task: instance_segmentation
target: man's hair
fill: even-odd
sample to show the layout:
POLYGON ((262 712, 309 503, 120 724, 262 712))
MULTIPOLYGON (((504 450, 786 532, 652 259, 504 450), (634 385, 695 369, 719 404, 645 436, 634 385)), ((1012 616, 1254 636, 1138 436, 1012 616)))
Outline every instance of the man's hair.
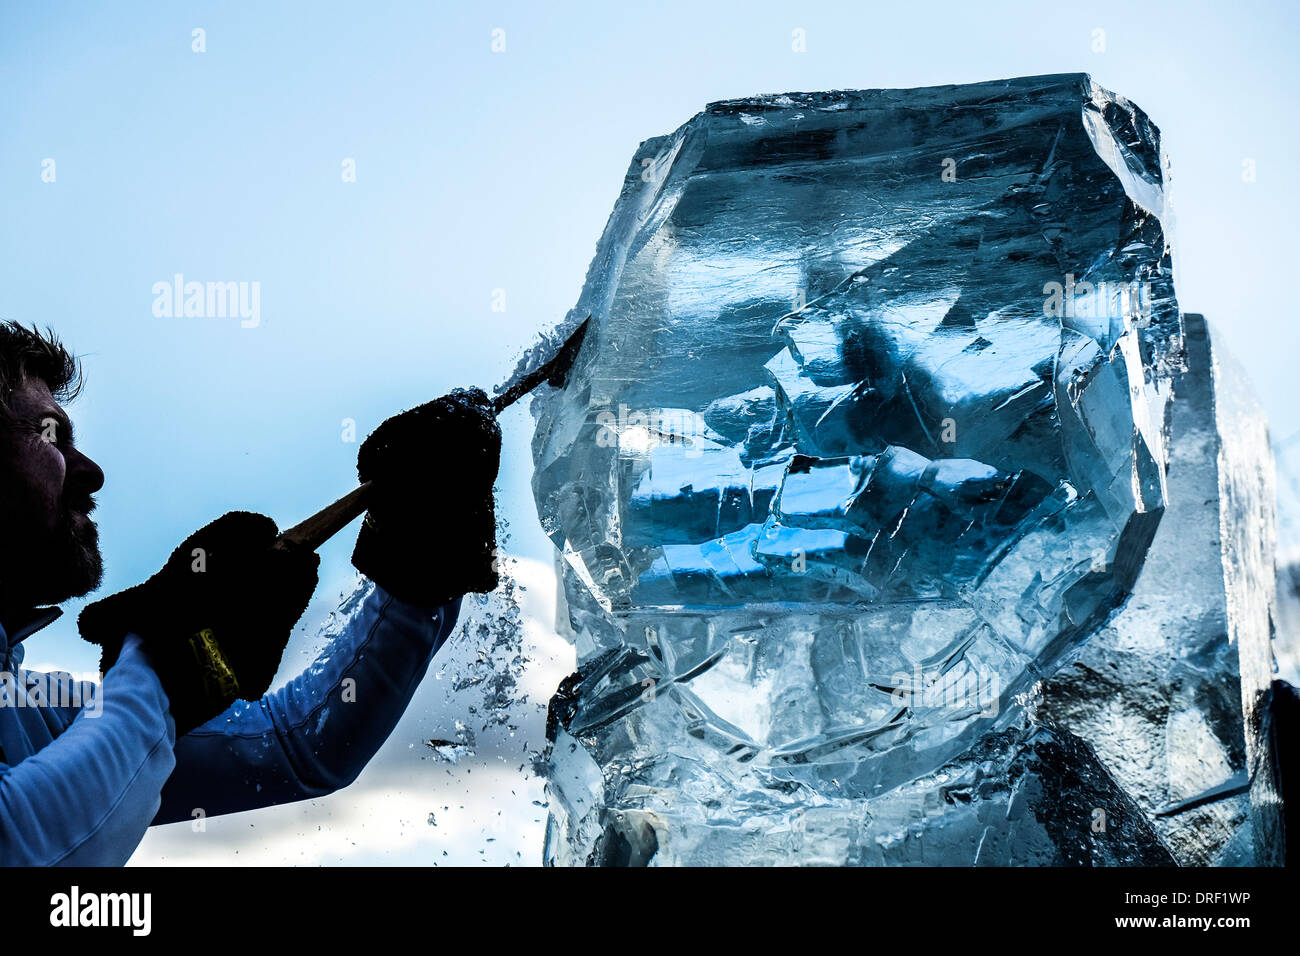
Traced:
POLYGON ((10 399, 14 390, 28 377, 36 377, 45 382, 54 398, 61 402, 70 402, 80 393, 84 381, 80 362, 64 347, 53 330, 47 327, 43 333, 33 325, 30 329, 13 320, 0 322, 0 414, 8 417, 10 399))

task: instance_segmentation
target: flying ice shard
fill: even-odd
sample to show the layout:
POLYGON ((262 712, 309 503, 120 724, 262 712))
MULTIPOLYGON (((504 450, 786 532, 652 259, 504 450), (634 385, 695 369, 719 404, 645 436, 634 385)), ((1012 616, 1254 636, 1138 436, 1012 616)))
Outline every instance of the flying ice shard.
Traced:
MULTIPOLYGON (((715 103, 672 134, 645 141, 635 155, 567 329, 591 314, 592 324, 567 385, 535 399, 534 491, 542 524, 562 555, 562 626, 578 647, 579 669, 551 701, 551 863, 1172 862, 1183 858, 1253 860, 1245 810, 1222 813, 1223 839, 1171 841, 1159 813, 1190 788, 1234 787, 1246 750, 1224 744, 1224 767, 1187 772, 1157 795, 1130 793, 1142 775, 1097 753, 1100 706, 1062 678, 1044 698, 1044 683, 1073 662, 1131 594, 1168 507, 1169 403, 1186 374, 1184 323, 1172 285, 1165 169, 1155 128, 1140 109, 1078 74, 945 87, 769 96, 715 103), (1095 839, 1095 809, 1111 813, 1110 843, 1095 839), (1031 791, 1029 822, 1015 827, 1012 803, 1031 791), (1070 701, 1055 724, 1043 712, 1050 699, 1070 701)), ((1184 722, 1206 754, 1218 725, 1198 725, 1195 699, 1184 722)), ((1244 689, 1234 711, 1216 717, 1241 733, 1244 689)), ((1202 669, 1238 667, 1218 650, 1202 669)))

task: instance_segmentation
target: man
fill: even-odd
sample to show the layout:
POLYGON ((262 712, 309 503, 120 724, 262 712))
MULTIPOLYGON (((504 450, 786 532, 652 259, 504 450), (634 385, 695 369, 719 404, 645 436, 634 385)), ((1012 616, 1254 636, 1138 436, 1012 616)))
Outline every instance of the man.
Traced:
POLYGON ((62 613, 51 605, 96 589, 103 577, 91 496, 105 483, 101 469, 78 450, 62 402, 81 391, 80 367, 54 335, 0 322, 0 788, 0 863, 35 865, 121 865, 130 857, 149 825, 235 812, 329 794, 353 781, 395 726, 437 651, 455 625, 462 594, 495 588, 493 484, 499 463, 500 434, 482 391, 460 391, 387 420, 361 445, 358 475, 373 484, 352 561, 375 585, 344 630, 302 674, 274 693, 267 693, 286 643, 316 584, 318 558, 310 552, 271 550, 278 531, 269 517, 243 512, 230 513, 185 539, 154 578, 84 608, 78 623, 83 636, 103 647, 103 686, 22 670, 23 642, 62 613))

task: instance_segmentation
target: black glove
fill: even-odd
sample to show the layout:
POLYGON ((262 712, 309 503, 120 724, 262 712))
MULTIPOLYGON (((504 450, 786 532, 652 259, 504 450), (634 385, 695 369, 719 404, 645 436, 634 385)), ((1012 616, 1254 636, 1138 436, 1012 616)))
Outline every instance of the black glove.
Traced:
POLYGON ((358 455, 358 476, 372 483, 367 500, 369 508, 351 558, 354 566, 399 600, 425 607, 441 606, 468 592, 489 592, 497 586, 493 486, 499 466, 501 438, 489 398, 479 389, 459 390, 385 420, 361 445, 358 455))
POLYGON ((140 634, 169 700, 178 737, 224 711, 236 699, 257 700, 268 690, 296 621, 302 615, 317 583, 318 556, 303 549, 271 550, 278 533, 274 522, 262 514, 232 511, 189 536, 172 554, 160 571, 143 583, 85 606, 77 622, 83 638, 102 647, 101 672, 106 672, 116 660, 128 631, 140 634))

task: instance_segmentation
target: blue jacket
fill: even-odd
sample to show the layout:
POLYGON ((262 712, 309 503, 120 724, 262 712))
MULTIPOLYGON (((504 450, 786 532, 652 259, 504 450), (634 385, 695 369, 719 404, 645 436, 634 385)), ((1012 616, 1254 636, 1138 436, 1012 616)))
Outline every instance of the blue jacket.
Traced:
POLYGON ((397 600, 375 585, 318 658, 299 677, 255 702, 239 701, 224 713, 177 740, 168 700, 138 637, 132 634, 100 687, 90 682, 73 683, 67 674, 24 671, 22 640, 60 616, 57 608, 40 609, 10 635, 0 628, 0 863, 7 865, 122 865, 131 856, 150 825, 224 814, 326 795, 351 783, 395 727, 435 654, 455 625, 461 602, 426 610, 397 600))

